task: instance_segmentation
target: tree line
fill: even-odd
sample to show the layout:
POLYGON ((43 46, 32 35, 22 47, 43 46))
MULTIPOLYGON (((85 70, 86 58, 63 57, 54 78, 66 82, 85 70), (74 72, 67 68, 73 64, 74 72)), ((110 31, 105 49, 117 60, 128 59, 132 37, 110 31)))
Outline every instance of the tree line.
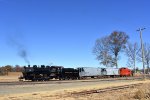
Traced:
POLYGON ((5 75, 9 73, 7 72, 22 72, 24 68, 22 66, 16 65, 14 66, 8 65, 4 66, 1 66, 0 69, 0 75, 5 75))
MULTIPOLYGON (((98 38, 95 42, 94 48, 93 49, 93 53, 96 57, 96 58, 100 63, 101 64, 107 67, 114 67, 118 68, 118 61, 120 58, 120 56, 119 55, 124 52, 128 59, 127 63, 127 67, 131 67, 135 69, 134 70, 136 69, 136 62, 142 62, 142 58, 141 47, 137 42, 133 43, 129 41, 129 37, 125 32, 119 31, 114 31, 109 35, 104 37, 98 38)), ((150 47, 149 43, 144 43, 144 54, 145 52, 144 60, 145 58, 144 62, 147 67, 147 72, 149 72, 150 55, 150 47)))

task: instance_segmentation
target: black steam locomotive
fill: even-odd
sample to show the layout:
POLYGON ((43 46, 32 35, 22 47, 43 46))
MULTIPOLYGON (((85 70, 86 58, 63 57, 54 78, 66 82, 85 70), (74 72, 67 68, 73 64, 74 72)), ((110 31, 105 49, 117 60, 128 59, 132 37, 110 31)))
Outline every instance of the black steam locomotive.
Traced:
POLYGON ((22 79, 34 81, 47 81, 53 79, 65 80, 68 79, 66 80, 73 79, 79 79, 79 71, 77 69, 71 68, 65 68, 61 66, 50 66, 40 65, 42 66, 33 65, 33 67, 29 67, 31 66, 29 64, 28 67, 24 66, 24 71, 22 72, 23 76, 19 77, 19 79, 22 79))

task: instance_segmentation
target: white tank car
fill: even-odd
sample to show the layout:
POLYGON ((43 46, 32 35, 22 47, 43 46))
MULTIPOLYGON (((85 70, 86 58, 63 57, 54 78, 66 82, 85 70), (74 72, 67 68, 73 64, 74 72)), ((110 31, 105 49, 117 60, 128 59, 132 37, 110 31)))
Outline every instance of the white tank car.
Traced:
POLYGON ((116 76, 120 75, 119 70, 118 68, 102 68, 102 73, 100 74, 107 76, 116 76))
POLYGON ((101 76, 101 68, 87 67, 80 67, 78 68, 79 70, 79 74, 80 78, 85 77, 92 77, 92 78, 96 77, 101 76))

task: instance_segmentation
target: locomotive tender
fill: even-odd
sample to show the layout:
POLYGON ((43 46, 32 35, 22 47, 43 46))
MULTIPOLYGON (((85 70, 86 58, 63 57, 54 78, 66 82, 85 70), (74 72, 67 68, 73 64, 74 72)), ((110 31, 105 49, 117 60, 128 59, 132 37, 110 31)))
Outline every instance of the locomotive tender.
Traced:
POLYGON ((71 79, 75 80, 73 79, 84 79, 88 77, 93 78, 110 77, 115 77, 130 76, 132 75, 132 71, 130 69, 123 67, 125 68, 101 68, 85 67, 78 67, 77 69, 71 68, 65 68, 62 66, 49 66, 41 65, 40 67, 36 65, 32 65, 34 66, 32 67, 31 68, 29 64, 27 68, 25 65, 24 70, 24 71, 22 72, 23 76, 18 78, 21 79, 22 79, 34 81, 47 81, 53 79, 66 80, 67 78, 67 80, 71 79))

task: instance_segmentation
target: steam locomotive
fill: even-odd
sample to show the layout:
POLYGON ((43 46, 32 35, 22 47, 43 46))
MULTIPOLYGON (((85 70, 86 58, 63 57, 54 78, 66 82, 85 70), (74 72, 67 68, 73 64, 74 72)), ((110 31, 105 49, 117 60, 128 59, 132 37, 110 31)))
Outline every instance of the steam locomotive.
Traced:
POLYGON ((76 68, 65 68, 62 66, 50 66, 40 65, 42 66, 33 65, 32 68, 29 64, 28 67, 24 66, 24 71, 22 73, 23 76, 19 77, 20 80, 25 79, 25 80, 38 81, 46 81, 54 79, 64 80, 68 80, 70 79, 74 80, 88 78, 86 77, 94 78, 109 77, 113 77, 132 76, 132 71, 129 69, 124 67, 122 68, 101 68, 85 67, 79 67, 75 69, 76 68))

